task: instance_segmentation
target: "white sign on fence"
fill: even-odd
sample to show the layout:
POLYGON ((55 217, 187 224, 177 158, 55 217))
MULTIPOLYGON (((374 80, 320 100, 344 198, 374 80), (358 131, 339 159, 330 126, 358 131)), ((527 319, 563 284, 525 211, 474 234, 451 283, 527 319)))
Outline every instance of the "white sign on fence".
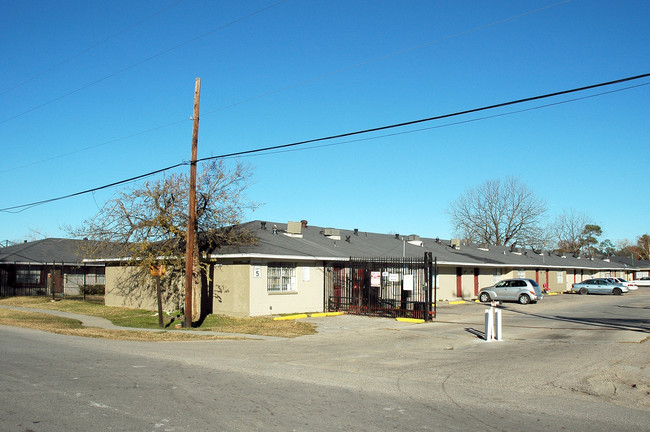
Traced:
POLYGON ((404 275, 403 278, 403 290, 408 291, 413 291, 414 280, 413 275, 404 275))
POLYGON ((374 287, 380 287, 381 285, 381 272, 377 271, 371 271, 371 286, 374 287))

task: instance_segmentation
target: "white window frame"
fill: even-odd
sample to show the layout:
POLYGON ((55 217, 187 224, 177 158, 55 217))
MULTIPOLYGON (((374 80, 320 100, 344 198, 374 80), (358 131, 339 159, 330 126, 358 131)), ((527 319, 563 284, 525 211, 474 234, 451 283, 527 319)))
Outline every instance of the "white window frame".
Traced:
POLYGON ((524 278, 526 277, 526 273, 525 270, 521 269, 519 269, 518 272, 518 278, 524 278))
POLYGON ((267 266, 267 292, 271 293, 292 292, 297 292, 296 273, 296 266, 288 263, 269 263, 267 266))
POLYGON ((557 271, 557 283, 564 283, 564 271, 557 271))

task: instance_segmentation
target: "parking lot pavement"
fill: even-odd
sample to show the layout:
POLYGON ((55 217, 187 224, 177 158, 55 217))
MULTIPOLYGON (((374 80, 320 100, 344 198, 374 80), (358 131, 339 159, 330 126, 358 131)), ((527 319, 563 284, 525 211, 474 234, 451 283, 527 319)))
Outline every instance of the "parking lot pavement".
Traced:
MULTIPOLYGON (((650 289, 633 291, 622 296, 564 294, 544 297, 538 304, 522 305, 515 303, 503 303, 498 307, 502 312, 504 341, 508 341, 599 342, 622 342, 637 343, 645 339, 650 333, 650 321, 647 314, 650 309, 650 289)), ((455 345, 480 341, 485 329, 485 310, 490 308, 490 304, 467 302, 454 305, 442 304, 437 307, 437 317, 431 322, 419 324, 397 321, 393 319, 349 315, 306 319, 318 326, 319 335, 323 336, 379 332, 395 331, 429 334, 445 342, 453 341, 455 345)))

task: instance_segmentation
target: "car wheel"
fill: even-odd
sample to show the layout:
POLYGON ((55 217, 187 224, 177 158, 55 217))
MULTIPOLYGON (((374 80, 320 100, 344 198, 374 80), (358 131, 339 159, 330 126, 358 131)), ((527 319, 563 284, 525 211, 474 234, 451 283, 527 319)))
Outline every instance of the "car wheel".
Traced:
POLYGON ((525 305, 525 304, 529 304, 531 301, 530 297, 526 294, 522 294, 519 298, 519 303, 525 305))
POLYGON ((480 294, 479 299, 480 301, 485 303, 490 301, 490 296, 488 293, 484 292, 480 294))
POLYGON ((587 288, 581 288, 579 291, 580 294, 583 295, 589 294, 588 293, 588 292, 587 288))
POLYGON ((614 288, 612 292, 615 295, 622 295, 622 290, 619 288, 614 288))

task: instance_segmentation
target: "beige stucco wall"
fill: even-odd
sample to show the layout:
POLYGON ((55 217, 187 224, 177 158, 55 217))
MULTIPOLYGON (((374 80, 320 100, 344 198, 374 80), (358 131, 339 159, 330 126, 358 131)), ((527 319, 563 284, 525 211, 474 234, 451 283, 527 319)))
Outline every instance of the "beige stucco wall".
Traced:
POLYGON ((456 266, 438 266, 437 293, 437 299, 440 301, 456 300, 456 266))
POLYGON ((248 263, 222 262, 214 266, 212 277, 213 281, 213 313, 242 317, 285 314, 323 311, 324 283, 323 267, 312 263, 302 264, 295 267, 296 287, 296 292, 267 292, 267 262, 263 261, 248 263))
POLYGON ((245 264, 222 263, 224 265, 214 265, 212 274, 213 294, 213 313, 241 317, 249 316, 250 312, 250 264, 245 264))
POLYGON ((318 266, 313 263, 302 263, 295 267, 296 287, 296 292, 267 292, 267 268, 266 263, 258 262, 251 265, 249 270, 250 284, 250 315, 254 316, 299 313, 308 312, 322 312, 324 299, 324 270, 322 266, 318 266))
MULTIPOLYGON (((153 310, 157 310, 157 303, 155 279, 151 277, 144 280, 135 277, 140 268, 131 266, 107 266, 105 270, 106 274, 106 282, 105 305, 112 306, 153 310)), ((170 312, 177 311, 179 306, 179 290, 182 288, 175 284, 170 284, 172 274, 164 275, 161 285, 163 292, 163 310, 170 312)))

